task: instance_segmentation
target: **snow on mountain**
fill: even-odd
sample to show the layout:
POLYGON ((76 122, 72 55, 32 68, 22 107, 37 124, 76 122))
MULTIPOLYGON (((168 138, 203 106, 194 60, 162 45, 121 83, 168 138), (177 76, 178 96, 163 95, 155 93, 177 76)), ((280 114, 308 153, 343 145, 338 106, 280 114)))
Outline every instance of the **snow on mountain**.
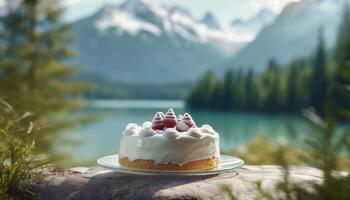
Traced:
POLYGON ((166 15, 166 11, 162 9, 148 1, 144 0, 128 0, 121 4, 117 5, 108 4, 100 11, 101 15, 96 21, 95 24, 96 28, 101 32, 105 31, 112 28, 117 28, 117 34, 126 33, 134 36, 138 35, 141 31, 145 31, 157 36, 161 34, 161 30, 157 25, 147 21, 137 16, 138 13, 150 12, 154 15, 158 17, 162 17, 166 15))
POLYGON ((94 14, 75 23, 74 32, 78 39, 73 44, 75 49, 80 52, 80 56, 74 59, 71 63, 80 67, 84 72, 104 77, 104 78, 126 83, 158 83, 188 81, 194 81, 206 71, 216 64, 228 59, 229 55, 240 47, 241 44, 232 39, 230 35, 220 30, 214 30, 210 29, 192 17, 190 13, 179 7, 163 7, 146 0, 128 0, 120 4, 110 4, 105 6, 94 14))
POLYGON ((317 36, 320 29, 323 29, 324 37, 328 48, 334 47, 337 35, 338 27, 341 17, 344 4, 346 0, 304 0, 288 4, 276 18, 272 24, 266 27, 257 35, 255 40, 242 49, 234 56, 230 62, 230 65, 239 68, 253 67, 254 69, 261 70, 265 68, 270 59, 274 59, 281 64, 285 64, 293 59, 303 57, 308 57, 312 55, 317 44, 317 36))
POLYGON ((257 14, 246 20, 236 19, 232 22, 232 26, 243 26, 260 25, 271 23, 275 16, 275 15, 272 10, 271 10, 267 8, 262 8, 257 14))
POLYGON ((196 19, 185 9, 178 6, 160 6, 148 0, 127 0, 120 4, 108 4, 94 14, 76 22, 74 31, 78 38, 74 43, 74 47, 81 54, 71 63, 81 67, 83 71, 117 81, 128 83, 157 83, 187 81, 196 81, 205 71, 212 69, 220 63, 226 62, 229 58, 250 41, 253 38, 247 38, 241 34, 237 34, 231 25, 219 22, 213 14, 208 14, 201 20, 196 19))
POLYGON ((212 13, 207 13, 202 20, 198 20, 192 17, 188 11, 178 6, 164 7, 158 5, 148 0, 129 0, 119 5, 109 6, 100 18, 96 19, 95 25, 98 30, 102 32, 108 29, 114 28, 117 34, 126 33, 134 36, 138 35, 142 31, 151 33, 153 35, 158 36, 162 34, 166 34, 181 37, 192 42, 207 43, 216 47, 227 55, 231 55, 237 51, 241 47, 252 39, 251 36, 248 40, 243 34, 236 34, 237 31, 230 26, 219 23, 212 13), (154 17, 145 17, 146 13, 150 14, 154 17))
POLYGON ((172 6, 168 6, 164 8, 170 13, 174 13, 177 12, 182 14, 183 15, 187 16, 192 17, 191 13, 189 11, 182 7, 175 5, 170 5, 172 6))
POLYGON ((202 20, 200 21, 203 23, 209 28, 214 29, 220 29, 221 27, 220 23, 219 22, 211 12, 207 12, 204 16, 202 20))
POLYGON ((233 33, 236 35, 240 35, 245 36, 246 40, 251 41, 253 40, 263 27, 269 24, 271 24, 274 19, 276 15, 276 14, 272 12, 273 11, 267 8, 262 8, 257 14, 246 20, 236 19, 231 23, 233 29, 233 33))
POLYGON ((118 27, 121 29, 117 31, 120 32, 126 32, 133 36, 137 35, 141 30, 146 31, 155 35, 160 35, 161 33, 160 29, 156 26, 152 24, 142 20, 139 20, 134 17, 128 13, 126 12, 115 10, 111 10, 108 14, 108 15, 103 16, 103 18, 97 22, 96 23, 96 27, 101 31, 103 31, 112 27, 118 27))
POLYGON ((148 0, 128 0, 123 3, 119 5, 120 10, 131 13, 137 13, 146 11, 150 11, 155 15, 161 17, 165 15, 166 15, 166 11, 156 4, 148 0))

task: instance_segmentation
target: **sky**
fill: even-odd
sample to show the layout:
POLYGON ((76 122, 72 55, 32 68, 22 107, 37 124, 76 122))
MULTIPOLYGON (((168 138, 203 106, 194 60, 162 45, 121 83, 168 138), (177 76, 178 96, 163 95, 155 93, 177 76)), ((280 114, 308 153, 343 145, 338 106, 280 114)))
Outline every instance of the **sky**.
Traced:
MULTIPOLYGON (((208 11, 213 12, 217 18, 221 21, 226 22, 230 22, 234 19, 241 18, 239 19, 244 19, 248 18, 253 15, 259 10, 264 7, 270 8, 272 10, 276 13, 280 12, 283 7, 288 3, 292 1, 299 1, 297 0, 149 0, 157 3, 161 5, 178 5, 183 7, 190 11, 195 17, 200 18, 208 11)), ((102 6, 107 3, 120 3, 126 0, 64 0, 64 4, 66 5, 67 9, 64 18, 69 21, 73 21, 87 16, 93 13, 102 6)))

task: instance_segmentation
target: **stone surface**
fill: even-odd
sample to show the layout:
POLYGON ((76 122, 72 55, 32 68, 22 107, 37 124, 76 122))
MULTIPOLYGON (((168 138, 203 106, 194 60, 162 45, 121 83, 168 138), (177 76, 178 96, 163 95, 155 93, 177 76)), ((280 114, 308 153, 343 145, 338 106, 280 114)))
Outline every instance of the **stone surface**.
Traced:
MULTIPOLYGON (((256 186, 256 182, 260 181, 264 190, 273 192, 274 185, 283 179, 283 172, 279 166, 246 166, 233 172, 210 176, 197 176, 193 177, 179 176, 160 176, 134 175, 119 173, 97 167, 91 168, 80 167, 68 170, 58 169, 44 169, 40 172, 45 176, 44 180, 33 184, 33 191, 37 194, 39 199, 61 200, 62 199, 88 200, 97 199, 201 199, 229 199, 229 196, 222 189, 223 185, 227 185, 232 191, 234 195, 240 199, 255 199, 257 194, 256 186)), ((305 188, 310 187, 310 183, 318 182, 322 182, 322 174, 320 170, 314 168, 304 167, 292 167, 290 173, 291 181, 302 184, 305 184, 305 188)))

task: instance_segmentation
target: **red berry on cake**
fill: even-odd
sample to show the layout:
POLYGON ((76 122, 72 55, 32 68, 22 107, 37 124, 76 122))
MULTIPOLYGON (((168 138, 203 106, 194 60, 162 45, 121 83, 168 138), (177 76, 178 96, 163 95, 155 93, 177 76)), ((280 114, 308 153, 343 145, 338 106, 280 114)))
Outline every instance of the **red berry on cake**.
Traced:
POLYGON ((160 115, 162 119, 165 117, 164 113, 163 112, 159 112, 160 115))
POLYGON ((162 123, 164 128, 174 128, 177 124, 177 118, 173 110, 173 109, 170 108, 163 119, 162 123))
POLYGON ((163 125, 162 121, 163 119, 162 114, 161 112, 157 112, 154 117, 152 121, 152 129, 157 130, 161 130, 163 129, 163 125))
POLYGON ((196 125, 191 116, 187 113, 185 113, 182 119, 183 122, 190 128, 195 128, 196 126, 196 125))

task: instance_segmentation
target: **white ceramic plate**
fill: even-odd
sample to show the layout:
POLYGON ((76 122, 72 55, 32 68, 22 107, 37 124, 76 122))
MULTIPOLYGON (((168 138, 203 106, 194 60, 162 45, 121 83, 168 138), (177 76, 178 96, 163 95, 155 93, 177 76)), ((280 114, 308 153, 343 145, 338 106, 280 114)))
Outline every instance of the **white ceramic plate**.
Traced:
POLYGON ((217 168, 208 170, 204 170, 198 171, 199 170, 183 171, 179 171, 157 170, 152 170, 134 169, 123 167, 119 164, 118 159, 118 155, 108 155, 110 156, 105 156, 97 160, 97 164, 103 167, 119 172, 131 174, 148 175, 178 175, 183 176, 206 175, 211 175, 218 174, 231 171, 244 165, 244 161, 239 158, 231 156, 225 155, 221 155, 221 160, 219 165, 217 168))

